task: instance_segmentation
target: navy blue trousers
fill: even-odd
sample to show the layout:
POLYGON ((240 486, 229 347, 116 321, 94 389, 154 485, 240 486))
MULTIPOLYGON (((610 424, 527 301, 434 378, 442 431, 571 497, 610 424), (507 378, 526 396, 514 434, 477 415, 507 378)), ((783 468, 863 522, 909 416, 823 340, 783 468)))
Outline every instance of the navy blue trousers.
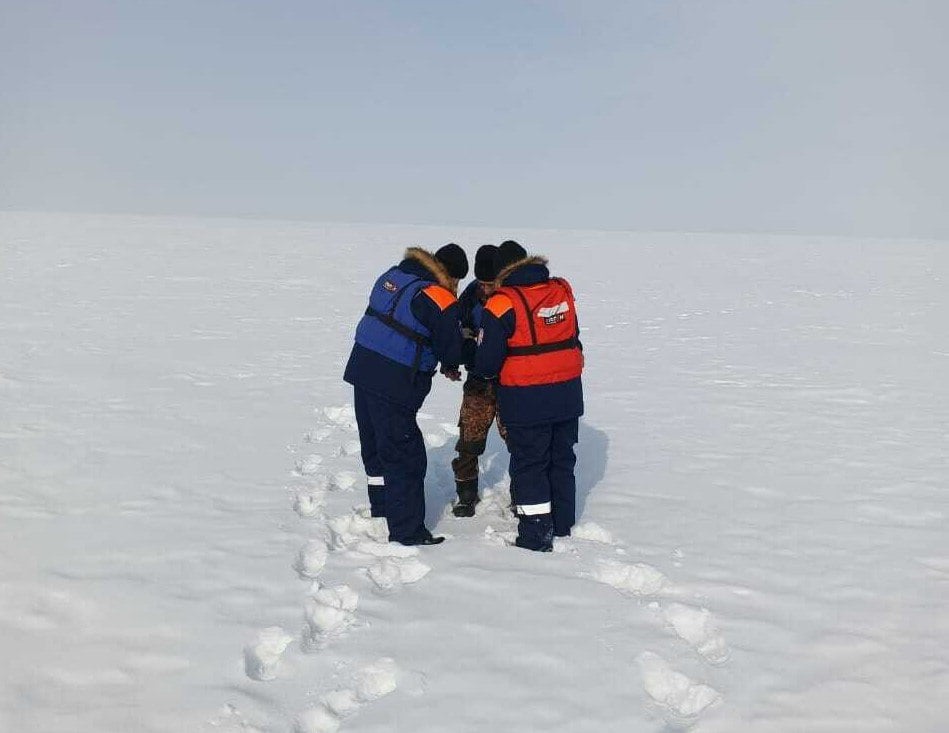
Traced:
POLYGON ((385 516, 391 541, 400 541, 414 537, 424 530, 425 505, 424 492, 424 480, 427 467, 427 458, 423 436, 417 424, 415 411, 356 387, 354 405, 361 446, 361 456, 369 481, 369 497, 373 516, 385 516))
POLYGON ((578 440, 579 418, 566 421, 525 426, 507 425, 507 443, 510 454, 510 466, 511 486, 517 512, 520 517, 519 535, 529 549, 543 549, 550 544, 550 535, 567 536, 575 522, 576 502, 576 484, 574 471, 576 462, 574 447, 578 440))

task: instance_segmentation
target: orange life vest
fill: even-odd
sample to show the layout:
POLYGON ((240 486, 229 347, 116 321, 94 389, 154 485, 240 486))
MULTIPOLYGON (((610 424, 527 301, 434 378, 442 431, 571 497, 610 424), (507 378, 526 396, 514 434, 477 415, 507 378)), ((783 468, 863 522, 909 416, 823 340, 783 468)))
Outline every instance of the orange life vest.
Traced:
POLYGON ((582 373, 583 357, 580 346, 576 310, 572 290, 568 282, 559 278, 552 278, 546 283, 529 286, 504 286, 495 291, 508 297, 515 311, 515 331, 507 342, 507 354, 499 376, 501 386, 530 386, 559 383, 578 378, 582 373))

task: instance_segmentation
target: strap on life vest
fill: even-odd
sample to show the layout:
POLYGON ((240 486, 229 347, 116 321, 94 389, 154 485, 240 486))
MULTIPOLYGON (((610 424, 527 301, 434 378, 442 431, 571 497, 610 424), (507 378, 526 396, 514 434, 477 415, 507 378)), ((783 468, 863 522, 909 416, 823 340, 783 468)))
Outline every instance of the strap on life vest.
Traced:
POLYGON ((524 306, 524 310, 527 316, 532 343, 528 346, 509 346, 507 352, 509 356, 522 356, 542 354, 574 348, 578 348, 580 344, 578 334, 574 334, 571 338, 546 344, 538 344, 538 340, 531 310, 528 301, 518 286, 507 286, 517 294, 524 306))
POLYGON ((556 342, 545 344, 533 344, 529 346, 520 346, 508 347, 507 354, 510 356, 523 356, 543 354, 558 351, 567 350, 579 347, 580 343, 578 338, 572 336, 572 338, 556 342))
POLYGON ((431 344, 431 339, 415 331, 408 326, 398 321, 393 315, 400 300, 410 286, 417 282, 421 281, 421 278, 415 278, 405 284, 393 300, 387 312, 384 313, 376 310, 370 306, 365 311, 366 315, 375 318, 391 329, 415 343, 415 354, 412 368, 411 379, 413 382, 419 369, 424 346, 431 344))

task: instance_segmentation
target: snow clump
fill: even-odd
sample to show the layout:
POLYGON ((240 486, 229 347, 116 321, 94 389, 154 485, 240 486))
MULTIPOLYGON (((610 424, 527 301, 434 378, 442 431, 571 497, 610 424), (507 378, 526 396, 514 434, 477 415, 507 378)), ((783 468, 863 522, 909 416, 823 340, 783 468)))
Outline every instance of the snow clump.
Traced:
POLYGON ((673 603, 664 609, 664 616, 678 635, 694 647, 704 657, 711 663, 720 663, 726 661, 729 655, 728 650, 723 636, 716 626, 709 610, 705 608, 696 608, 678 603, 673 603))
POLYGON ((593 579, 614 587, 618 590, 632 593, 636 595, 651 595, 660 591, 666 585, 666 578, 662 573, 652 566, 642 563, 629 564, 608 560, 599 562, 592 575, 593 579))
POLYGON ((695 683, 685 675, 672 669, 662 657, 650 652, 644 652, 638 659, 643 677, 644 689, 655 702, 678 715, 686 717, 694 717, 713 704, 721 700, 721 695, 714 689, 705 685, 695 683))
POLYGON ((588 521, 574 526, 571 530, 571 536, 577 539, 605 544, 613 544, 614 540, 610 532, 592 521, 588 521))
POLYGON ((293 638, 280 627, 269 627, 260 631, 254 641, 244 647, 245 672, 249 678, 260 681, 276 679, 276 672, 281 656, 293 638))
POLYGON ((300 549, 294 567, 300 576, 304 578, 314 579, 318 577, 327 562, 328 551, 324 541, 310 540, 300 549))

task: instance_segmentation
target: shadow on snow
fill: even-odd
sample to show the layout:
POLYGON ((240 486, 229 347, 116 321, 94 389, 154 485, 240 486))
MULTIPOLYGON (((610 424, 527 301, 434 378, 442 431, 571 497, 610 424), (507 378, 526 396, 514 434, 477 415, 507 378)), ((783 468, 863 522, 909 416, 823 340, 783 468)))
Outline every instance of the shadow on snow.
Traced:
MULTIPOLYGON (((605 432, 591 425, 585 418, 581 418, 579 429, 579 442, 576 447, 577 459, 577 513, 578 521, 583 515, 589 495, 605 476, 608 459, 609 438, 605 432)), ((428 468, 426 478, 426 524, 430 529, 435 526, 455 497, 455 485, 451 462, 455 455, 455 439, 450 439, 442 446, 427 450, 428 468)), ((481 492, 505 481, 509 462, 507 450, 496 429, 493 425, 488 437, 485 453, 481 458, 481 473, 479 479, 479 487, 481 492)))

